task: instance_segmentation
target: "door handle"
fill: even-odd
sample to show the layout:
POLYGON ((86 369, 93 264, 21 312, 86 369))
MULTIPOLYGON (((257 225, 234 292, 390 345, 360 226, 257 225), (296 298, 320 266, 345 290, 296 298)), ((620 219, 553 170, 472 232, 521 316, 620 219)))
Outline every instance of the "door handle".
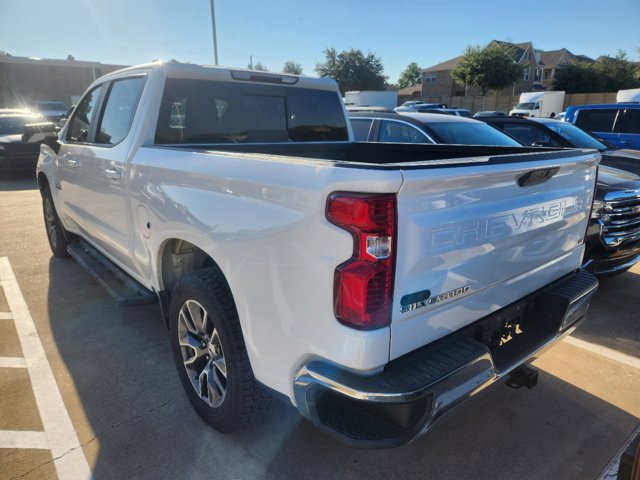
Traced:
POLYGON ((105 169, 105 174, 108 178, 112 180, 117 181, 121 180, 122 176, 122 172, 120 170, 114 169, 105 169))
POLYGON ((77 168, 79 167, 79 163, 77 160, 69 159, 66 162, 66 164, 70 167, 77 168))

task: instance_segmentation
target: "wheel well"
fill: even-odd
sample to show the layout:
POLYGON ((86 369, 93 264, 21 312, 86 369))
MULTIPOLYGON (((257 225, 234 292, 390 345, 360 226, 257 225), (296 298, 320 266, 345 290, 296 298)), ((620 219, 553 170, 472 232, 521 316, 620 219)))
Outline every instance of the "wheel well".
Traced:
POLYGON ((211 257, 201 249, 194 245, 186 241, 178 239, 173 239, 165 242, 161 258, 161 271, 163 288, 167 295, 170 295, 177 282, 183 275, 203 268, 214 267, 219 267, 211 257))
POLYGON ((43 188, 49 187, 49 183, 47 178, 45 174, 41 172, 38 175, 37 179, 40 192, 41 191, 45 189, 43 188))

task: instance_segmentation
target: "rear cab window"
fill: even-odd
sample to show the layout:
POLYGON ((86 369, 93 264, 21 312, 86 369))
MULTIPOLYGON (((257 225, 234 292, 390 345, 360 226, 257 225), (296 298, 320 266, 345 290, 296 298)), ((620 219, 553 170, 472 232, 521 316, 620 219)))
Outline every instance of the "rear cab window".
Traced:
POLYGON ((155 139, 155 144, 224 143, 257 143, 349 141, 348 132, 339 97, 335 92, 287 86, 222 81, 167 78, 157 124, 155 139))

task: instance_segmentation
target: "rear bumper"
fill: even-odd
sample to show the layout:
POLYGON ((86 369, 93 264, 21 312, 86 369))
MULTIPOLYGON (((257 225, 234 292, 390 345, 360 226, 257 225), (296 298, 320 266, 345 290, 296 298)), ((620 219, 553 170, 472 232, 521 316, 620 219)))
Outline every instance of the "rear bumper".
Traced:
POLYGON ((517 302, 502 309, 447 337, 412 352, 387 364, 381 373, 371 376, 360 375, 323 361, 313 361, 304 366, 295 377, 294 390, 297 406, 301 414, 312 421, 317 427, 348 445, 364 448, 381 448, 398 446, 408 442, 427 430, 437 419, 456 405, 500 379, 574 329, 586 316, 591 298, 597 288, 597 279, 585 271, 577 271, 517 302), (506 331, 511 331, 511 340, 501 340, 506 331))

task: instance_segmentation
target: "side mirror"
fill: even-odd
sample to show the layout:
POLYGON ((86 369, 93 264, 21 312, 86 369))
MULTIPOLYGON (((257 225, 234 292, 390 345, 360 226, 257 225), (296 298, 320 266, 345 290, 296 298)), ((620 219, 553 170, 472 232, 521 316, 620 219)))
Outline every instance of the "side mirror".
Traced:
POLYGON ((55 130, 55 124, 48 122, 42 122, 44 123, 26 124, 23 129, 22 141, 25 143, 50 143, 57 140, 57 133, 55 130))

